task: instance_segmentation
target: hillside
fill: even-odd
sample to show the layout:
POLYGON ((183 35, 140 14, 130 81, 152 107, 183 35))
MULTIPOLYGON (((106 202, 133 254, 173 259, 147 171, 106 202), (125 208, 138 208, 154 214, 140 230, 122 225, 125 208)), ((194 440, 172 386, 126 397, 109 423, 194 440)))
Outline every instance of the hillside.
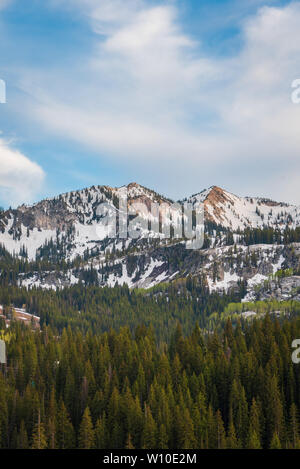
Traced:
POLYGON ((180 201, 175 206, 173 201, 135 183, 118 188, 97 186, 64 194, 44 200, 31 206, 23 205, 14 210, 8 210, 0 214, 0 243, 10 255, 27 263, 27 267, 18 271, 18 284, 28 287, 60 288, 80 282, 111 286, 126 284, 130 287, 150 288, 160 283, 183 277, 204 275, 210 291, 222 291, 238 287, 241 282, 248 282, 248 295, 253 296, 254 287, 282 269, 300 270, 300 207, 272 201, 267 199, 236 196, 216 186, 180 201), (187 250, 185 238, 177 239, 173 233, 169 239, 162 231, 157 237, 151 229, 150 223, 154 220, 150 205, 155 203, 161 206, 160 225, 180 221, 182 207, 187 203, 192 204, 194 208, 200 203, 204 203, 205 241, 202 250, 187 250), (110 236, 106 226, 123 215, 118 203, 127 194, 126 207, 131 225, 138 231, 137 237, 120 238, 120 226, 117 222, 116 236, 110 236), (62 262, 67 264, 62 270, 56 266, 62 262), (39 267, 35 268, 34 262, 40 262, 39 267), (47 267, 40 266, 42 262, 47 263, 47 267))

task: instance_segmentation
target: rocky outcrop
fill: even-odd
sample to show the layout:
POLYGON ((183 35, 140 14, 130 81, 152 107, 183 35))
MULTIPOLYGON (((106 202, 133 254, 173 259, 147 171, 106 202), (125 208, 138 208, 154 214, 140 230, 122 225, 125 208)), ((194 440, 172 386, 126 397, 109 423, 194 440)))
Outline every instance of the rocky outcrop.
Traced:
POLYGON ((105 218, 99 214, 99 207, 108 207, 111 217, 119 213, 119 197, 126 192, 129 218, 135 227, 139 227, 141 217, 148 225, 152 218, 151 204, 156 203, 161 205, 160 225, 166 218, 173 201, 136 183, 132 183, 125 187, 93 186, 88 189, 70 192, 51 199, 47 199, 31 206, 22 206, 14 210, 9 210, 0 214, 0 243, 12 254, 28 255, 29 261, 37 258, 74 260, 80 257, 80 268, 72 269, 65 273, 49 272, 40 273, 30 272, 20 277, 20 282, 26 286, 39 285, 51 288, 61 287, 80 281, 87 281, 85 270, 92 266, 100 285, 127 284, 132 287, 148 288, 161 282, 173 280, 178 277, 204 276, 211 291, 225 291, 231 288, 237 288, 241 281, 248 282, 249 295, 260 282, 269 279, 277 270, 291 268, 295 271, 300 271, 300 250, 298 245, 256 245, 248 247, 239 244, 240 234, 245 228, 257 228, 270 227, 279 230, 300 226, 300 211, 298 207, 263 199, 237 196, 215 186, 196 194, 172 207, 172 219, 181 219, 182 205, 188 202, 195 206, 200 202, 204 204, 206 229, 210 225, 210 249, 188 250, 184 241, 173 237, 167 238, 163 235, 149 239, 148 233, 141 230, 138 239, 122 239, 108 235, 104 228, 105 218), (236 242, 236 246, 226 246, 226 237, 230 233, 232 237, 230 244, 236 242))

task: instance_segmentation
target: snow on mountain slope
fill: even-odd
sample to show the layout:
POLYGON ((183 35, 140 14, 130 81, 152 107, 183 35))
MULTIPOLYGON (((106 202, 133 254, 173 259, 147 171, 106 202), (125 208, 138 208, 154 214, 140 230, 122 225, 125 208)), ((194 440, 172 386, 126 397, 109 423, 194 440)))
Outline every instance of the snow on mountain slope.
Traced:
POLYGON ((104 286, 127 285, 131 288, 135 287, 148 289, 162 282, 169 282, 179 278, 194 277, 201 277, 205 278, 210 292, 226 292, 231 289, 238 290, 242 281, 247 283, 246 299, 254 298, 256 286, 268 281, 281 269, 299 271, 300 267, 300 243, 294 243, 288 246, 276 245, 228 246, 205 249, 195 252, 190 252, 181 244, 151 250, 110 260, 91 259, 83 266, 79 268, 75 267, 62 272, 56 270, 39 272, 30 271, 19 275, 19 284, 28 288, 39 287, 46 289, 59 289, 81 282, 86 283, 92 267, 98 284, 104 286))
POLYGON ((135 183, 131 183, 127 187, 115 188, 104 186, 94 186, 90 188, 63 194, 53 198, 46 199, 31 206, 23 205, 14 210, 9 210, 0 214, 0 243, 12 254, 18 255, 22 249, 26 250, 30 260, 35 259, 36 255, 43 246, 51 241, 57 245, 59 244, 64 251, 65 257, 72 260, 77 256, 82 256, 87 249, 92 251, 98 248, 101 250, 101 243, 107 235, 106 224, 108 219, 104 220, 104 215, 99 214, 99 209, 105 205, 106 215, 112 216, 118 212, 119 197, 126 191, 128 200, 128 212, 131 217, 138 215, 151 220, 151 202, 162 203, 169 207, 171 202, 154 192, 135 183), (142 213, 139 205, 147 208, 142 213))
POLYGON ((287 227, 294 228, 300 225, 300 207, 272 201, 267 199, 246 197, 239 197, 224 190, 216 186, 214 186, 209 189, 201 192, 191 197, 187 200, 193 203, 197 201, 204 202, 206 219, 231 230, 235 232, 239 230, 243 231, 246 227, 257 228, 262 228, 265 226, 282 229, 287 227))
POLYGON ((93 186, 87 189, 69 192, 53 198, 49 198, 30 206, 23 205, 14 210, 10 210, 0 213, 0 243, 12 254, 27 253, 29 259, 34 260, 36 255, 46 258, 55 250, 56 254, 63 258, 72 260, 79 256, 90 255, 95 252, 104 255, 108 250, 127 249, 135 243, 131 239, 125 240, 107 238, 107 233, 104 216, 99 213, 99 207, 106 207, 107 212, 112 219, 119 211, 119 198, 122 194, 127 193, 127 205, 129 217, 135 228, 140 228, 140 240, 149 236, 148 230, 140 226, 140 221, 144 219, 148 223, 154 221, 150 205, 155 202, 161 205, 161 219, 168 223, 168 213, 171 207, 171 219, 181 222, 181 207, 186 201, 195 204, 203 201, 205 209, 205 220, 218 225, 235 233, 248 227, 255 228, 267 226, 284 230, 287 226, 293 228, 300 225, 300 207, 258 198, 238 197, 218 187, 214 186, 178 203, 177 207, 173 207, 171 200, 135 183, 119 188, 114 188, 107 186, 93 186), (138 215, 140 219, 134 217, 138 215))

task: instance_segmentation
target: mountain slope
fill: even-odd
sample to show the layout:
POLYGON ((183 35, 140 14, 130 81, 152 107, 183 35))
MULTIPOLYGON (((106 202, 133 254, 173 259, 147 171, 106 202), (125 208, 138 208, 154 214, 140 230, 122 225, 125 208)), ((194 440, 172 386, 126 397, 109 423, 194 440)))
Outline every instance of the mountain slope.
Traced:
POLYGON ((189 202, 199 201, 204 202, 206 219, 232 231, 244 230, 246 228, 261 228, 265 226, 276 228, 283 229, 287 226, 294 228, 300 225, 300 207, 272 201, 267 199, 250 197, 239 197, 224 190, 214 185, 213 187, 189 198, 189 202))
POLYGON ((39 286, 46 288, 55 288, 93 280, 102 285, 127 284, 131 287, 149 288, 159 283, 181 277, 206 275, 209 289, 220 291, 235 288, 244 280, 253 286, 283 268, 300 269, 299 261, 300 253, 297 243, 294 248, 294 259, 290 255, 290 247, 282 245, 283 234, 279 236, 279 243, 246 247, 243 234, 246 229, 272 229, 282 233, 288 228, 293 229, 300 227, 300 208, 295 206, 260 198, 238 197, 216 186, 210 188, 179 202, 174 207, 171 200, 135 183, 122 187, 94 186, 90 188, 71 192, 47 199, 31 206, 23 206, 0 213, 0 242, 9 253, 32 261, 36 259, 51 261, 53 265, 62 260, 70 262, 67 270, 63 272, 53 267, 37 271, 30 269, 19 274, 19 283, 28 287, 39 286), (150 236, 148 231, 141 228, 141 221, 146 221, 146 226, 153 218, 151 203, 158 203, 162 208, 160 222, 168 220, 167 214, 170 209, 173 220, 180 220, 182 206, 187 202, 195 205, 200 202, 204 203, 206 231, 209 238, 201 251, 186 250, 184 241, 180 239, 150 236), (140 230, 137 239, 123 239, 109 236, 105 224, 122 211, 118 200, 127 193, 127 209, 131 223, 140 230), (238 245, 237 252, 232 252, 232 243, 238 245), (228 232, 232 237, 229 241, 228 232))
POLYGON ((92 186, 91 188, 67 193, 40 202, 31 206, 22 205, 15 210, 9 210, 3 213, 0 219, 0 241, 10 253, 18 255, 24 247, 27 252, 28 258, 33 260, 45 244, 51 241, 60 245, 66 258, 72 259, 77 255, 82 256, 87 249, 92 250, 102 243, 105 236, 105 231, 101 236, 101 227, 102 221, 99 215, 99 207, 103 206, 110 207, 112 213, 118 212, 118 199, 124 190, 127 189, 128 205, 128 212, 131 213, 131 207, 135 204, 143 204, 148 207, 144 216, 149 217, 151 202, 163 203, 169 206, 171 201, 158 195, 154 192, 135 183, 131 183, 125 188, 113 188, 106 186, 92 186))

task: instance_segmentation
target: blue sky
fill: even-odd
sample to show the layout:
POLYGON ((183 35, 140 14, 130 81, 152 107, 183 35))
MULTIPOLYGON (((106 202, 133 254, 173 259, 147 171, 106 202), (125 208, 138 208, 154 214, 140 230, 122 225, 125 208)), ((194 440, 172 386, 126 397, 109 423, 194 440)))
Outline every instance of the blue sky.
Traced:
POLYGON ((135 181, 176 199, 195 193, 211 185, 216 184, 241 195, 261 195, 300 204, 299 184, 300 172, 300 107, 291 102, 291 82, 300 77, 300 2, 245 0, 168 0, 0 0, 0 78, 6 81, 8 103, 0 105, 0 205, 7 206, 33 202, 45 197, 95 184, 118 186, 135 181))

